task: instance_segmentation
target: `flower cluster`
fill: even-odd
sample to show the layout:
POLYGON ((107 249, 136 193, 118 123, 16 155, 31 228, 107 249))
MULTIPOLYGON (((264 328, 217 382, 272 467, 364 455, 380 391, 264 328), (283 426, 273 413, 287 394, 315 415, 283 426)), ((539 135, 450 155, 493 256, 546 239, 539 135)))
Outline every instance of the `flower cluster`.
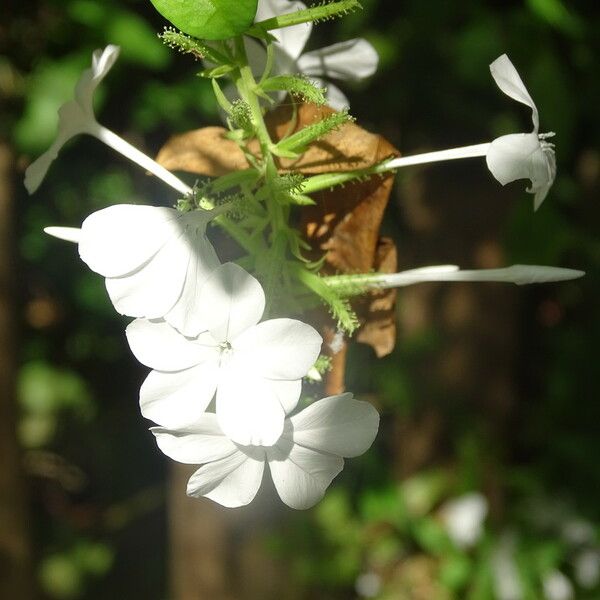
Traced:
MULTIPOLYGON (((174 208, 119 204, 92 213, 79 228, 49 227, 47 233, 78 244, 80 258, 95 272, 104 277, 109 297, 118 313, 134 318, 125 332, 134 357, 152 370, 140 388, 141 414, 158 425, 152 428, 159 448, 176 461, 203 465, 192 476, 187 487, 190 496, 204 496, 229 507, 251 503, 260 485, 267 462, 279 497, 290 507, 301 509, 314 505, 343 466, 343 458, 359 456, 369 448, 378 432, 379 416, 375 408, 347 393, 310 402, 302 396, 302 379, 314 373, 323 340, 313 327, 297 319, 281 317, 281 302, 276 307, 257 278, 233 262, 223 264, 206 234, 208 225, 226 215, 236 201, 198 203, 197 191, 96 121, 92 103, 94 91, 114 63, 120 49, 110 46, 94 52, 92 65, 79 79, 74 98, 59 110, 58 137, 50 149, 27 168, 25 183, 31 193, 38 188, 61 147, 77 133, 92 134, 164 181, 185 198, 174 208)), ((303 73, 311 78, 361 79, 375 72, 378 56, 367 41, 359 39, 302 54, 310 32, 310 21, 297 22, 264 38, 266 49, 255 39, 236 38, 236 54, 229 64, 222 64, 212 72, 237 74, 232 78, 249 111, 248 124, 263 153, 258 160, 249 152, 251 180, 261 182, 245 196, 261 209, 253 217, 259 224, 253 235, 261 241, 260 274, 272 281, 288 281, 298 268, 312 269, 292 247, 289 220, 289 196, 277 196, 281 183, 273 155, 275 147, 264 123, 259 99, 266 95, 254 78, 253 56, 278 74, 303 73), (294 261, 296 270, 277 271, 294 261)), ((553 149, 539 133, 538 111, 512 64, 505 55, 491 63, 492 74, 502 92, 533 109, 533 133, 507 135, 488 144, 387 161, 371 172, 384 172, 415 163, 485 155, 491 172, 503 184, 519 178, 531 178, 537 209, 556 176, 553 149)), ((403 286, 428 281, 507 281, 519 284, 570 279, 582 275, 579 271, 525 265, 478 271, 462 271, 452 264, 387 275, 374 274, 322 277, 317 290, 351 290, 348 296, 374 289, 403 286)), ((302 3, 285 0, 260 0, 255 27, 290 9, 312 14, 302 3)), ((334 106, 348 102, 338 89, 329 86, 329 98, 334 106)), ((226 60, 216 44, 203 46, 215 61, 226 60)), ((245 133, 232 129, 232 138, 244 145, 245 133)), ((449 509, 462 525, 462 507, 449 509)), ((301 303, 292 298, 295 313, 302 311, 301 303)), ((197 43, 185 36, 186 49, 197 43)), ((486 510, 476 507, 481 520, 486 510)), ((236 223, 229 222, 229 231, 235 231, 236 223)))

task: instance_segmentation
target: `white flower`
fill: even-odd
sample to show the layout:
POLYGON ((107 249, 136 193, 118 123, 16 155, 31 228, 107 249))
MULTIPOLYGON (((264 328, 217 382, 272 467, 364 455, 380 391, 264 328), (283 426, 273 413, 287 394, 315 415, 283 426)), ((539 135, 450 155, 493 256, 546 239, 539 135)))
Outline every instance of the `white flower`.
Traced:
POLYGON ((240 267, 229 262, 216 270, 198 292, 198 303, 208 330, 193 338, 183 336, 165 322, 139 319, 129 325, 126 333, 132 351, 139 361, 154 369, 142 385, 140 399, 142 414, 162 426, 176 428, 193 424, 201 418, 216 392, 216 412, 219 424, 225 434, 237 444, 272 446, 282 434, 285 416, 296 407, 301 391, 301 380, 313 365, 320 351, 322 338, 313 327, 296 320, 285 318, 267 320, 259 323, 265 307, 265 296, 259 282, 240 267))
POLYGON ((99 210, 86 218, 79 233, 73 228, 46 228, 46 232, 57 237, 79 242, 79 252, 82 259, 92 270, 106 278, 106 287, 110 298, 119 313, 129 316, 153 319, 163 317, 166 321, 186 335, 196 335, 207 328, 198 291, 206 279, 221 264, 205 233, 208 221, 216 214, 212 211, 197 211, 182 213, 170 208, 122 204, 99 210))
POLYGON ((506 532, 502 535, 497 545, 492 554, 491 560, 491 564, 493 576, 493 584, 495 596, 498 600, 522 600, 524 597, 523 587, 518 567, 515 560, 515 549, 516 543, 514 534, 506 532))
POLYGON ((91 68, 84 70, 75 87, 74 98, 61 106, 58 111, 59 122, 57 136, 50 148, 33 162, 26 170, 24 183, 29 193, 34 193, 42 182, 52 162, 56 159, 61 148, 72 138, 80 134, 92 135, 163 180, 176 190, 186 195, 192 192, 191 188, 157 163, 114 133, 99 124, 94 114, 93 97, 96 89, 117 60, 120 50, 119 46, 109 45, 103 50, 98 49, 93 52, 91 68))
POLYGON ((487 165, 495 178, 503 185, 518 179, 531 179, 531 186, 526 190, 534 195, 534 209, 537 210, 543 201, 554 181, 556 174, 556 166, 554 145, 545 141, 548 137, 552 137, 555 133, 539 134, 539 117, 537 108, 518 73, 506 54, 503 54, 490 65, 491 73, 499 88, 507 95, 517 101, 529 106, 532 110, 533 131, 529 133, 510 134, 498 138, 491 143, 486 156, 487 165))
MULTIPOLYGON (((276 75, 303 73, 317 83, 322 83, 322 78, 355 82, 359 82, 375 73, 379 59, 376 51, 370 43, 362 38, 350 40, 302 54, 311 33, 312 22, 273 30, 269 32, 278 40, 274 46, 275 56, 274 71, 276 75)), ((259 0, 255 22, 295 11, 306 9, 306 5, 300 1, 278 0, 259 0)), ((263 47, 255 40, 249 39, 246 44, 250 62, 254 70, 260 72, 265 63, 265 53, 263 47)), ((328 104, 336 110, 349 106, 348 100, 341 90, 334 85, 329 83, 327 87, 328 104)))
POLYGON ((543 578, 543 584, 544 596, 546 600, 572 600, 574 597, 574 590, 571 581, 561 572, 557 570, 553 570, 543 578))
POLYGON ((304 509, 311 507, 321 499, 332 480, 343 469, 344 457, 355 457, 365 452, 371 445, 377 433, 379 420, 378 412, 368 403, 354 400, 349 393, 326 398, 316 402, 294 416, 286 418, 282 434, 273 446, 267 448, 234 444, 221 430, 216 415, 212 413, 204 413, 194 426, 179 430, 152 428, 159 447, 166 455, 179 462, 191 464, 204 464, 189 478, 187 494, 194 497, 204 496, 227 507, 236 507, 248 504, 253 500, 261 484, 265 462, 268 463, 275 487, 282 501, 291 508, 304 509))
POLYGON ((442 518, 449 536, 457 547, 466 549, 475 545, 480 538, 483 532, 483 523, 488 511, 488 504, 486 499, 481 493, 469 493, 448 502, 441 509, 442 518))
POLYGON ((582 551, 575 557, 574 562, 575 577, 578 584, 585 589, 591 589, 595 587, 600 580, 600 550, 595 549, 587 549, 582 551))
POLYGON ((58 153, 67 141, 79 134, 86 133, 93 135, 97 123, 94 115, 93 104, 93 96, 97 87, 112 67, 117 59, 120 51, 119 46, 109 45, 103 50, 94 50, 91 69, 84 70, 76 86, 73 99, 61 106, 58 112, 59 120, 57 137, 49 149, 28 167, 25 173, 25 186, 30 194, 36 191, 44 178, 51 164, 58 155, 58 153))

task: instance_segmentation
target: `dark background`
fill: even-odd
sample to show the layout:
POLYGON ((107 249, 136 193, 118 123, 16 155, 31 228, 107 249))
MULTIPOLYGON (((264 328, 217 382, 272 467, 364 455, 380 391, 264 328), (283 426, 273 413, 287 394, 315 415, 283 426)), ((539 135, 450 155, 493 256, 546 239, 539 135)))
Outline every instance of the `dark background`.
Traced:
POLYGON ((494 555, 509 545, 523 598, 543 598, 542 581, 557 568, 569 578, 576 598, 600 598, 599 582, 585 590, 577 571, 582 552, 600 552, 600 410, 598 390, 598 191, 600 182, 597 3, 592 1, 528 0, 520 2, 363 0, 364 10, 315 28, 309 49, 358 36, 369 38, 382 56, 378 73, 359 89, 343 85, 358 123, 385 136, 404 154, 489 141, 500 134, 531 130, 530 111, 501 94, 489 75, 488 63, 507 51, 540 109, 542 131, 555 130, 559 174, 550 195, 536 215, 522 181, 501 189, 479 159, 404 170, 397 178, 383 229, 397 241, 401 269, 450 262, 472 269, 522 263, 564 266, 588 271, 584 280, 524 288, 495 284, 426 284, 401 291, 398 303, 398 346, 392 355, 378 361, 367 346, 352 346, 346 385, 358 396, 374 402, 382 414, 382 428, 373 450, 348 464, 323 501, 312 511, 271 510, 268 490, 256 506, 229 512, 210 507, 205 554, 194 557, 178 546, 176 513, 167 524, 168 498, 184 488, 169 489, 167 460, 157 450, 137 407, 137 392, 146 371, 131 358, 122 332, 127 321, 115 315, 100 279, 78 260, 75 247, 43 235, 44 225, 78 225, 90 212, 117 202, 172 203, 164 187, 91 138, 81 136, 62 151, 37 194, 28 198, 21 182, 25 166, 51 143, 56 129, 56 108, 71 96, 75 81, 95 48, 116 42, 123 54, 97 93, 99 121, 153 155, 171 134, 219 122, 209 82, 194 76, 200 66, 162 46, 155 34, 165 24, 149 3, 141 0, 32 0, 3 3, 0 12, 0 321, 1 449, 0 596, 59 598, 242 598, 354 598, 357 578, 367 573, 378 579, 381 599, 500 598, 493 574, 494 555), (490 503, 484 534, 472 549, 461 551, 449 541, 440 513, 445 501, 470 491, 481 491, 490 503), (207 580, 193 592, 175 591, 168 574, 182 555, 192 565, 203 563, 207 580))

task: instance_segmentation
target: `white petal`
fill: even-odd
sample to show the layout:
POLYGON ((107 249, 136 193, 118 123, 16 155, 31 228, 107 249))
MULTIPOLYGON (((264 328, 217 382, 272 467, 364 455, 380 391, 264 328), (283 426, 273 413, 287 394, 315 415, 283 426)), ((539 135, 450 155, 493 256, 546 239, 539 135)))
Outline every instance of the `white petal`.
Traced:
POLYGON ((225 263, 214 271, 200 290, 198 301, 205 311, 206 321, 215 340, 223 342, 233 339, 246 329, 256 324, 260 319, 263 313, 265 305, 265 299, 264 292, 259 282, 242 268, 233 263, 225 263))
POLYGON ((179 213, 171 208, 121 204, 103 209, 91 214, 82 224, 82 235, 79 247, 80 257, 94 271, 106 277, 116 277, 132 272, 151 259, 170 237, 181 234, 181 226, 179 222, 179 213))
POLYGON ((267 450, 267 457, 274 484, 281 499, 285 504, 295 509, 307 509, 314 505, 323 497, 326 490, 335 476, 343 469, 344 462, 341 457, 322 453, 300 446, 288 444, 286 440, 267 450))
MULTIPOLYGON (((312 23, 306 23, 273 30, 270 32, 279 42, 282 48, 289 57, 295 60, 299 57, 307 42, 312 30, 312 23)), ((257 22, 273 17, 306 9, 306 5, 302 2, 298 1, 280 0, 259 0, 255 20, 257 22)))
POLYGON ((216 411, 219 423, 224 433, 236 443, 247 446, 271 446, 279 439, 283 431, 285 413, 276 389, 271 386, 269 382, 253 374, 232 368, 226 368, 222 370, 217 392, 216 411))
POLYGON ((166 455, 179 462, 189 464, 201 464, 215 461, 230 455, 237 451, 237 446, 224 435, 218 425, 215 413, 204 413, 194 426, 186 429, 172 430, 154 426, 151 430, 155 436, 158 447, 166 455))
POLYGON ((27 168, 25 174, 25 186, 30 194, 34 193, 39 187, 52 163, 65 143, 75 136, 81 133, 93 133, 96 123, 93 111, 93 94, 97 86, 114 63, 120 50, 117 46, 110 45, 102 51, 97 49, 92 56, 92 69, 86 69, 81 75, 75 87, 75 99, 67 102, 60 107, 58 111, 59 120, 57 136, 51 147, 27 168))
POLYGON ((51 226, 43 228, 45 233, 59 239, 70 242, 79 243, 81 235, 81 228, 70 227, 51 226))
POLYGON ((539 126, 539 118, 537 108, 535 104, 518 73, 514 66, 505 53, 490 64, 490 70, 493 77, 499 88, 507 95, 517 101, 529 106, 532 110, 532 118, 534 126, 534 132, 537 133, 539 126))
POLYGON ((358 82, 374 74, 378 65, 379 57, 375 49, 367 40, 360 38, 342 42, 303 54, 298 60, 298 68, 302 73, 330 79, 336 79, 354 82, 358 82))
MULTIPOLYGON (((337 111, 341 111, 349 108, 350 104, 349 100, 345 94, 337 86, 329 82, 325 85, 326 89, 326 93, 327 105, 337 111)), ((311 77, 314 81, 317 78, 311 77)))
POLYGON ((301 394, 302 384, 302 379, 289 381, 287 380, 264 380, 271 388, 282 406, 286 415, 295 409, 301 394))
POLYGON ((59 107, 58 114, 59 119, 57 135, 50 148, 29 165, 25 172, 24 184, 30 195, 39 188, 51 164, 57 157, 60 150, 71 138, 83 133, 90 133, 95 125, 94 117, 83 111, 78 103, 72 100, 59 107))
POLYGON ((150 260, 135 271, 118 277, 106 277, 106 287, 110 298, 116 310, 121 314, 133 317, 142 317, 153 319, 165 316, 174 306, 181 295, 192 253, 186 234, 181 232, 167 241, 150 260))
POLYGON ((226 507, 237 507, 246 505, 253 500, 260 486, 264 469, 264 451, 252 451, 248 449, 245 453, 238 451, 231 455, 218 461, 206 464, 194 473, 188 481, 187 492, 188 496, 197 497, 204 496, 226 507))
POLYGON ((97 87, 115 63, 118 57, 120 50, 118 46, 112 45, 108 45, 104 50, 98 49, 94 51, 92 58, 92 65, 91 69, 86 69, 82 74, 75 88, 75 98, 83 109, 93 113, 93 95, 97 87))
POLYGON ((195 426, 197 422, 203 418, 203 414, 213 397, 216 388, 218 376, 218 366, 216 361, 210 361, 188 369, 172 373, 157 371, 152 371, 141 386, 140 393, 140 404, 142 415, 158 424, 171 429, 177 429, 195 426))
POLYGON ((314 364, 319 354, 323 340, 317 331, 313 327, 297 320, 285 318, 266 320, 246 330, 235 338, 231 342, 236 359, 244 363, 246 367, 260 375, 272 379, 294 380, 302 378, 314 364))
POLYGON ((533 161, 538 153, 543 153, 538 137, 535 133, 528 134, 522 133, 507 135, 497 138, 490 145, 486 157, 486 163, 493 176, 503 185, 518 179, 531 178, 533 161))
POLYGON ((534 210, 538 210, 553 184, 555 179, 557 170, 556 165, 555 153, 552 147, 542 145, 542 149, 541 153, 535 155, 532 173, 532 185, 527 191, 534 194, 534 210))
POLYGON ((291 434, 295 443, 307 447, 345 457, 354 457, 364 453, 372 444, 377 434, 379 423, 379 415, 373 406, 366 402, 354 400, 352 394, 346 393, 341 395, 325 398, 316 402, 290 418, 292 432, 283 434, 287 437, 291 434))
POLYGON ((201 233, 193 242, 190 253, 190 257, 181 294, 171 310, 165 316, 165 320, 175 327, 186 336, 192 337, 197 335, 208 328, 204 308, 200 302, 199 291, 210 275, 220 264, 214 248, 205 236, 201 233))
POLYGON ((163 371, 177 371, 188 368, 208 360, 217 359, 219 354, 218 349, 210 334, 204 333, 194 339, 187 338, 163 320, 136 319, 127 326, 126 333, 127 339, 134 356, 143 364, 149 367, 163 371))

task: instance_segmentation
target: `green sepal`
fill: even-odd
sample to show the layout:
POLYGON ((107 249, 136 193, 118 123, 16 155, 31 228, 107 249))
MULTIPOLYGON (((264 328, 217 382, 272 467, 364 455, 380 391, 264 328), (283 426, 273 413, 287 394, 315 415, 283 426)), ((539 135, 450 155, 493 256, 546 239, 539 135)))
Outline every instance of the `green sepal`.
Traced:
POLYGON ((220 85, 214 77, 211 82, 216 99, 219 105, 227 114, 231 114, 233 107, 232 103, 228 100, 222 91, 220 85))
POLYGON ((343 16, 353 11, 362 7, 358 0, 337 0, 339 1, 325 2, 320 5, 273 17, 257 23, 250 29, 245 34, 262 39, 262 35, 271 30, 287 27, 310 22, 317 23, 343 16))
POLYGON ((304 194, 293 193, 295 194, 290 194, 290 200, 292 204, 303 206, 313 206, 317 204, 312 198, 304 194))
POLYGON ((165 27, 163 33, 157 35, 168 47, 175 49, 184 54, 190 54, 197 59, 205 59, 217 64, 228 63, 229 59, 223 54, 208 44, 187 35, 170 27, 165 27))
POLYGON ((197 76, 204 78, 219 78, 229 73, 235 69, 235 66, 228 64, 224 64, 216 67, 212 68, 205 69, 197 73, 197 76))
POLYGON ((280 147, 278 145, 274 145, 270 147, 272 154, 281 158, 295 159, 299 158, 300 154, 280 147))
MULTIPOLYGON (((334 113, 318 122, 305 127, 299 131, 280 141, 273 149, 273 153, 300 153, 304 152, 310 143, 320 138, 344 124, 354 119, 345 111, 334 113)), ((276 154, 279 156, 283 154, 276 154)))
POLYGON ((285 91, 293 95, 298 97, 305 102, 311 102, 318 105, 324 104, 326 99, 324 94, 325 90, 317 86, 306 77, 286 75, 271 77, 261 83, 261 87, 264 92, 268 92, 285 91))

